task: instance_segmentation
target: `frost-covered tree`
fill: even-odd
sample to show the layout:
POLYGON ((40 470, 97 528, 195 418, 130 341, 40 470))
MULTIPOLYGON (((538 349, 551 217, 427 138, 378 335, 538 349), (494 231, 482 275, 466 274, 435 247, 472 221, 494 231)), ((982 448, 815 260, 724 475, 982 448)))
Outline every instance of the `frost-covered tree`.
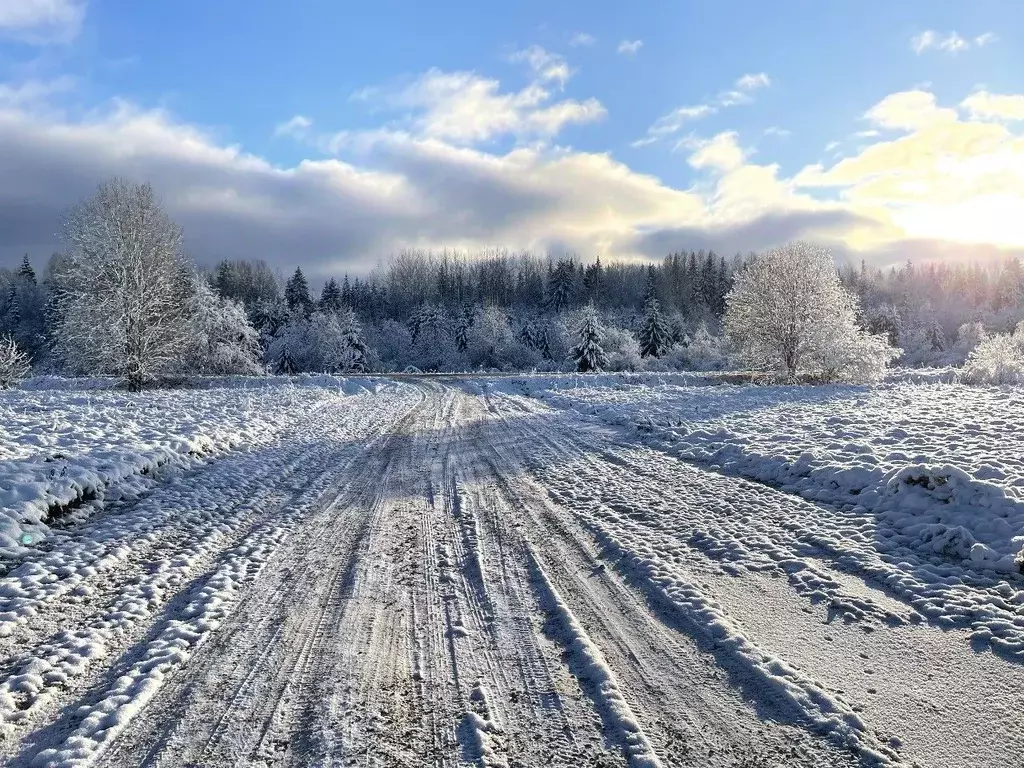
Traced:
POLYGON ((533 348, 537 346, 537 332, 531 320, 526 320, 523 324, 519 332, 518 336, 520 343, 527 347, 533 348))
POLYGON ((31 368, 29 357, 24 351, 19 348, 13 337, 9 336, 0 336, 0 389, 7 389, 17 384, 27 376, 31 368))
POLYGON ((46 299, 46 292, 42 286, 38 284, 35 271, 27 255, 23 257, 20 268, 11 276, 6 297, 6 305, 0 313, 0 333, 10 334, 19 346, 34 359, 38 359, 45 351, 46 343, 45 309, 46 299))
POLYGON ((596 311, 592 305, 588 305, 582 315, 582 320, 578 331, 579 343, 571 349, 570 354, 579 372, 601 371, 607 364, 607 358, 604 350, 601 345, 601 328, 598 321, 596 311))
POLYGON ((541 354, 542 359, 550 361, 553 360, 549 338, 548 326, 543 326, 538 333, 535 346, 541 354))
POLYGON ((363 336, 362 328, 356 315, 350 308, 341 312, 338 318, 341 333, 342 345, 342 354, 339 369, 343 372, 362 372, 366 371, 367 346, 363 336))
POLYGON ((204 279, 196 279, 189 322, 192 327, 191 346, 187 356, 188 367, 195 372, 222 375, 230 374, 257 375, 264 371, 260 361, 259 334, 249 321, 243 305, 239 302, 218 295, 204 279))
POLYGON ((992 335, 982 340, 970 354, 960 375, 961 379, 967 383, 996 385, 1024 383, 1024 323, 1020 323, 1013 333, 992 335))
POLYGON ((553 271, 548 282, 544 303, 547 310, 557 314, 568 307, 573 298, 576 278, 574 262, 570 260, 560 261, 553 271))
POLYGON ((841 283, 830 251, 809 243, 798 242, 767 252, 739 271, 727 299, 724 329, 743 362, 756 370, 781 371, 791 379, 801 375, 830 380, 878 378, 896 354, 886 338, 861 330, 856 323, 858 300, 841 283))
POLYGON ((312 310, 313 304, 309 291, 308 283, 301 269, 302 268, 296 267, 295 271, 291 277, 287 280, 285 291, 285 299, 289 309, 293 311, 300 310, 308 314, 312 310))
POLYGON ((192 328, 187 317, 192 282, 181 254, 182 231, 161 208, 151 187, 115 178, 100 185, 96 193, 71 211, 65 225, 67 255, 55 280, 62 295, 62 315, 57 333, 59 353, 70 369, 84 373, 109 374, 122 377, 135 389, 179 368, 183 355, 190 345, 192 328))
POLYGON ((982 323, 976 321, 963 324, 958 328, 956 339, 947 358, 947 362, 957 365, 964 364, 974 349, 987 339, 988 335, 982 323))
POLYGON ((412 365, 424 371, 438 371, 451 370, 458 356, 452 324, 444 311, 436 306, 428 304, 420 307, 417 313, 413 337, 412 365))
POLYGON ((342 291, 336 280, 332 277, 324 284, 318 304, 320 311, 331 312, 340 312, 343 306, 342 295, 342 291))
POLYGON ((641 357, 662 357, 672 345, 671 332, 661 312, 660 304, 657 299, 652 296, 648 301, 645 310, 645 319, 639 335, 641 357))

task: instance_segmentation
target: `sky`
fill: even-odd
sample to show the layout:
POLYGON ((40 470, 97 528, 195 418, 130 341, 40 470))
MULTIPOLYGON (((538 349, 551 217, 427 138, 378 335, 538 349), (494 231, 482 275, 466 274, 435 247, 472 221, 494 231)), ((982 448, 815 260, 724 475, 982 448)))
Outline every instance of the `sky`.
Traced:
POLYGON ((366 272, 402 249, 506 250, 607 259, 659 259, 671 251, 706 249, 729 255, 806 239, 831 247, 837 259, 876 265, 1024 254, 1024 4, 1013 0, 830 0, 636 0, 519 0, 515 3, 293 0, 287 3, 264 0, 0 0, 0 266, 12 266, 26 253, 39 264, 61 246, 61 223, 67 209, 112 175, 151 183, 184 232, 188 255, 207 265, 223 258, 262 258, 286 272, 299 265, 313 278, 366 272))

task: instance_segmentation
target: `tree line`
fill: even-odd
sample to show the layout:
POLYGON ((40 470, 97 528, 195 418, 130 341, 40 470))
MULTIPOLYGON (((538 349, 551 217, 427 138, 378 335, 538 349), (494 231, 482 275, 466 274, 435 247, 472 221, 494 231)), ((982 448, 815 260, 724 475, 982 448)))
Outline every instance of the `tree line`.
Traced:
MULTIPOLYGON (((0 353, 42 372, 116 375, 136 388, 176 373, 276 373, 420 370, 619 370, 723 367, 749 346, 730 331, 727 313, 738 282, 763 256, 679 250, 656 263, 620 262, 492 251, 474 255, 454 252, 405 251, 362 276, 337 275, 314 289, 299 266, 286 278, 261 260, 224 260, 209 269, 196 268, 183 255, 181 229, 166 215, 150 186, 113 179, 70 212, 63 226, 64 249, 50 259, 40 277, 28 256, 16 270, 0 270, 0 353)), ((887 270, 830 266, 819 259, 815 267, 855 300, 845 311, 859 328, 900 348, 904 364, 960 363, 987 332, 1013 328, 1024 305, 1024 271, 1016 259, 980 264, 906 266, 887 270)), ((772 290, 793 293, 807 286, 776 284, 772 290)), ((819 292, 833 291, 832 284, 815 283, 819 292)))

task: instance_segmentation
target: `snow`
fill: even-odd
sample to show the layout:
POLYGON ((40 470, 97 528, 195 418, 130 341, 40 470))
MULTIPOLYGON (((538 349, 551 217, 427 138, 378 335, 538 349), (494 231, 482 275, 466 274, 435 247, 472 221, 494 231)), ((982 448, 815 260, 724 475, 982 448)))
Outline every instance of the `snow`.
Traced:
POLYGON ((1024 443, 1024 425, 1012 415, 1024 410, 1024 391, 1011 389, 981 388, 949 383, 920 384, 897 381, 873 387, 834 386, 816 387, 690 386, 648 376, 638 377, 604 377, 591 383, 584 378, 542 377, 503 380, 496 385, 508 391, 527 392, 557 406, 569 407, 611 424, 626 425, 643 433, 649 444, 661 446, 680 458, 771 485, 803 497, 871 517, 882 549, 905 548, 948 555, 970 564, 1007 573, 1020 572, 1024 540, 1024 459, 1018 447, 1024 443))
POLYGON ((54 517, 81 517, 105 502, 136 497, 153 484, 155 474, 195 466, 234 449, 262 444, 303 414, 333 398, 381 386, 377 381, 323 377, 251 379, 240 377, 197 379, 198 388, 150 391, 136 394, 111 389, 111 380, 96 379, 71 382, 47 379, 30 381, 27 388, 0 392, 0 507, 0 559, 16 558, 48 537, 54 517))
POLYGON ((868 387, 738 387, 726 376, 645 373, 484 377, 202 379, 185 388, 129 394, 90 380, 75 389, 53 380, 0 396, 13 431, 3 436, 1 468, 28 467, 18 498, 38 505, 71 487, 41 472, 58 451, 70 477, 88 477, 98 497, 41 529, 47 538, 5 556, 0 588, 0 763, 71 768, 89 765, 385 764, 710 766, 990 766, 1024 760, 1018 701, 1024 685, 1024 583, 1012 560, 1021 548, 1021 390, 966 387, 927 374, 868 387))

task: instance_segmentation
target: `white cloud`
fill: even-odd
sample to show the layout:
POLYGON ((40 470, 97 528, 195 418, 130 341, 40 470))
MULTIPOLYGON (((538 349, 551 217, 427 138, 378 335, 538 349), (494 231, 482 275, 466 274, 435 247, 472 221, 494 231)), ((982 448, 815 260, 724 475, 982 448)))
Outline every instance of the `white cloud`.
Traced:
POLYGON ((689 164, 696 169, 710 169, 723 172, 733 171, 741 167, 746 159, 746 154, 738 143, 738 134, 733 131, 720 133, 709 140, 700 141, 688 159, 689 164))
POLYGON ((974 93, 962 101, 960 106, 969 112, 973 117, 981 119, 1010 120, 1024 120, 1024 95, 1001 95, 982 90, 974 93))
POLYGON ((929 50, 936 50, 951 54, 956 54, 970 49, 974 47, 982 47, 998 39, 994 33, 986 32, 971 39, 966 39, 955 31, 943 34, 933 30, 927 30, 912 37, 910 43, 911 49, 919 55, 929 50))
MULTIPOLYGON (((409 112, 401 121, 390 126, 389 130, 466 145, 489 141, 504 136, 512 136, 518 139, 554 137, 568 124, 592 122, 604 118, 606 110, 597 99, 551 101, 552 94, 541 81, 548 71, 537 61, 536 75, 541 78, 517 92, 501 93, 499 81, 468 72, 444 72, 434 69, 417 78, 413 83, 396 91, 379 90, 369 99, 382 98, 385 106, 409 112)), ((363 143, 381 133, 373 131, 355 135, 344 132, 328 141, 328 146, 340 146, 339 139, 345 144, 363 143)))
POLYGON ((76 37, 80 31, 86 8, 85 0, 0 0, 0 37, 8 37, 35 44, 68 42, 76 37))
POLYGON ((742 91, 748 91, 771 86, 771 79, 765 72, 753 74, 746 74, 737 79, 735 84, 736 88, 742 91))
POLYGON ((526 62, 537 78, 543 81, 555 81, 564 87, 565 83, 572 77, 572 72, 563 56, 552 53, 537 45, 533 45, 523 50, 513 52, 508 59, 513 62, 526 62))
POLYGON ((865 118, 881 128, 903 130, 921 128, 939 122, 956 121, 956 110, 937 107, 935 96, 929 92, 914 90, 890 95, 874 106, 865 114, 865 118))
POLYGON ((632 143, 634 147, 644 146, 678 133, 685 125, 713 114, 717 111, 715 107, 704 104, 680 107, 658 119, 648 130, 647 136, 632 143))
POLYGON ((275 127, 274 136, 289 136, 295 138, 300 138, 307 135, 313 124, 311 119, 302 115, 295 115, 289 120, 279 124, 275 127))
POLYGON ((1024 137, 1003 123, 972 120, 939 106, 930 93, 892 94, 867 111, 872 120, 897 136, 878 140, 837 162, 809 167, 787 179, 776 164, 757 164, 734 130, 680 142, 695 178, 682 190, 635 171, 605 153, 583 152, 536 142, 499 151, 471 145, 482 137, 556 130, 573 102, 554 103, 539 81, 518 92, 503 93, 494 82, 474 73, 445 73, 433 70, 402 89, 380 89, 367 98, 403 114, 395 124, 319 137, 350 156, 306 160, 286 169, 216 140, 211 134, 158 111, 139 110, 121 102, 79 121, 46 110, 41 87, 7 84, 5 94, 20 94, 0 105, 0 263, 13 264, 26 252, 43 256, 54 249, 60 213, 104 178, 115 174, 152 182, 185 229, 189 250, 199 259, 258 257, 289 270, 298 258, 312 277, 368 270, 381 257, 407 247, 476 249, 496 246, 625 258, 658 257, 680 245, 728 253, 768 247, 796 238, 815 238, 854 258, 884 263, 951 253, 969 254, 975 249, 1024 248, 1024 137), (498 121, 480 122, 479 110, 503 115, 498 121), (909 112, 922 110, 927 119, 908 119, 909 112))
POLYGON ((617 49, 618 53, 628 55, 634 55, 643 47, 643 41, 639 39, 634 40, 624 40, 620 42, 617 49))
POLYGON ((577 32, 572 35, 568 44, 572 47, 584 47, 593 46, 597 41, 595 36, 585 32, 577 32))
POLYGON ((817 165, 806 168, 794 179, 798 186, 837 189, 849 209, 863 212, 884 224, 885 240, 918 239, 1024 249, 1024 135, 1014 133, 1003 123, 961 118, 954 109, 938 107, 934 95, 917 90, 889 95, 866 113, 883 127, 901 132, 899 136, 872 143, 827 169, 817 165))
POLYGON ((769 86, 772 82, 766 73, 744 74, 735 81, 736 90, 730 90, 720 93, 713 102, 681 107, 661 117, 650 126, 645 137, 632 142, 631 146, 638 147, 649 145, 680 132, 687 123, 715 114, 720 109, 753 102, 751 91, 769 86))
POLYGON ((778 126, 771 126, 765 129, 764 134, 767 136, 774 136, 782 138, 786 138, 792 136, 792 131, 778 126))

